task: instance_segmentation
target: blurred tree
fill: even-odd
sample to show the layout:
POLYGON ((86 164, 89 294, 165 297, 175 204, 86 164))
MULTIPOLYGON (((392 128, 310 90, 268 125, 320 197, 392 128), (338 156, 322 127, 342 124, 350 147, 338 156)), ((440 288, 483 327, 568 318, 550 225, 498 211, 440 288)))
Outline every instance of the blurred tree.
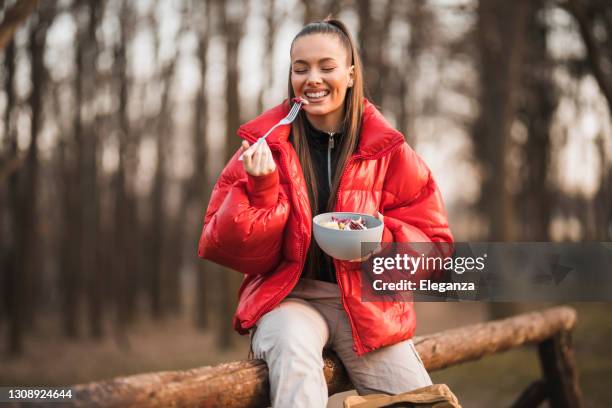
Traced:
POLYGON ((371 0, 357 0, 357 10, 359 18, 358 45, 359 43, 367 89, 367 94, 373 103, 379 106, 382 106, 385 93, 385 81, 389 74, 391 69, 386 52, 389 43, 390 37, 391 22, 393 17, 396 3, 387 1, 384 5, 377 3, 378 9, 382 10, 382 15, 378 16, 373 9, 374 5, 371 0))
POLYGON ((601 0, 567 0, 563 4, 575 18, 578 24, 581 36, 587 52, 587 58, 594 76, 608 104, 611 113, 612 111, 612 6, 609 1, 601 0))
POLYGON ((19 27, 35 10, 38 5, 38 0, 17 0, 9 9, 5 10, 4 17, 0 25, 0 50, 4 49, 11 40, 15 32, 19 27))
POLYGON ((274 48, 277 30, 278 22, 284 20, 283 16, 277 16, 278 12, 276 9, 276 0, 268 0, 268 3, 265 8, 266 34, 265 39, 264 54, 262 60, 264 77, 261 84, 257 102, 257 112, 264 112, 264 99, 266 91, 269 90, 273 83, 274 73, 274 63, 275 58, 274 48))
POLYGON ((80 88, 77 92, 81 95, 83 105, 78 105, 91 111, 91 114, 85 115, 82 109, 76 109, 79 124, 77 138, 78 171, 80 180, 79 186, 80 240, 79 274, 83 277, 90 335, 96 338, 102 338, 102 289, 104 272, 100 266, 100 234, 98 164, 98 145, 99 137, 97 103, 97 87, 98 79, 96 62, 99 54, 99 47, 96 33, 104 11, 105 1, 89 0, 83 4, 86 24, 82 29, 83 34, 79 42, 85 46, 79 56, 82 60, 76 63, 83 69, 80 78, 82 82, 74 85, 80 88))
MULTIPOLYGON (((7 273, 8 281, 6 288, 8 296, 9 328, 9 350, 11 354, 19 354, 23 352, 23 332, 27 321, 29 329, 34 326, 37 289, 40 279, 38 272, 37 257, 39 238, 37 218, 39 165, 38 146, 39 135, 43 118, 42 104, 47 78, 47 74, 43 58, 48 29, 55 16, 55 4, 45 4, 34 17, 29 30, 28 52, 30 60, 30 73, 31 87, 28 102, 30 110, 30 139, 26 155, 24 166, 10 176, 9 197, 12 221, 14 244, 7 273)), ((10 117, 7 126, 13 157, 18 154, 16 135, 11 141, 10 117)), ((14 74, 14 64, 9 62, 8 69, 11 81, 14 74)), ((12 94, 12 86, 8 83, 8 94, 12 94)), ((9 57, 15 57, 10 49, 9 57)), ((10 115, 10 105, 8 109, 10 115)))
MULTIPOLYGON (((189 201, 195 201, 199 209, 203 203, 208 203, 212 188, 212 184, 208 172, 209 155, 207 142, 208 104, 206 93, 206 84, 208 64, 208 52, 212 25, 211 0, 205 0, 197 11, 193 13, 200 18, 193 18, 194 25, 193 29, 197 34, 197 55, 199 63, 199 76, 200 83, 196 94, 194 120, 192 138, 194 158, 194 175, 191 180, 189 201)), ((219 268, 208 261, 197 263, 196 282, 196 299, 195 322, 196 328, 205 329, 209 327, 208 315, 209 309, 208 298, 211 270, 219 268)), ((201 229, 200 222, 195 227, 197 233, 192 236, 198 237, 201 229)), ((198 221, 202 221, 201 216, 198 221)))
POLYGON ((393 14, 407 25, 409 32, 409 38, 404 43, 400 51, 401 58, 399 62, 394 63, 390 70, 385 93, 392 96, 392 102, 388 107, 397 115, 397 128, 403 133, 410 144, 415 144, 415 120, 418 114, 417 108, 418 102, 416 94, 416 86, 420 72, 419 66, 422 55, 432 46, 431 31, 435 30, 435 15, 425 0, 417 0, 409 3, 394 6, 398 8, 393 14))
POLYGON ((530 9, 529 2, 523 0, 512 3, 501 0, 481 0, 478 6, 478 41, 480 56, 480 114, 474 128, 474 143, 476 156, 481 164, 483 181, 480 199, 480 204, 489 227, 488 237, 489 241, 512 241, 514 237, 513 226, 513 202, 508 184, 507 160, 510 129, 516 113, 516 102, 519 88, 525 44, 525 28, 530 9))
POLYGON ((19 159, 17 152, 16 138, 11 125, 11 114, 15 97, 13 89, 15 68, 15 47, 14 40, 11 40, 4 51, 3 72, 3 82, 6 104, 3 120, 3 142, 0 146, 0 170, 0 299, 0 321, 8 320, 10 307, 9 305, 11 297, 9 293, 9 272, 12 268, 15 247, 14 236, 10 232, 14 230, 11 202, 7 197, 12 197, 15 193, 11 191, 14 187, 12 182, 6 183, 13 171, 8 169, 17 165, 10 166, 10 162, 17 163, 19 159))
MULTIPOLYGON (((477 40, 480 57, 480 113, 473 132, 475 153, 482 167, 482 184, 479 204, 489 229, 487 237, 489 241, 511 241, 515 239, 513 206, 514 200, 509 188, 508 156, 511 126, 516 116, 518 94, 526 40, 525 29, 530 10, 530 1, 524 0, 510 3, 502 0, 481 0, 478 4, 477 40)), ((490 303, 490 316, 496 318, 515 313, 514 304, 490 303)), ((502 268, 507 265, 497 265, 502 268)))
MULTIPOLYGON (((567 0, 562 3, 574 17, 577 21, 582 40, 586 50, 586 57, 590 70, 595 78, 608 105, 609 114, 612 118, 612 5, 609 1, 601 0, 567 0)), ((609 241, 612 237, 612 164, 605 151, 605 143, 603 143, 603 136, 599 135, 597 144, 599 151, 601 167, 600 172, 600 186, 595 198, 594 231, 588 235, 590 239, 609 241)))
POLYGON ((302 19, 303 25, 322 20, 330 15, 336 19, 346 2, 342 0, 300 0, 303 8, 302 19))
MULTIPOLYGON (((173 79, 177 60, 176 53, 165 62, 160 61, 159 50, 161 41, 159 29, 155 33, 155 39, 158 70, 158 83, 161 87, 161 97, 159 110, 156 116, 154 131, 156 144, 156 159, 152 190, 150 200, 152 204, 151 233, 148 238, 151 242, 150 254, 151 262, 149 273, 151 309, 154 318, 162 318, 167 310, 168 303, 167 294, 170 289, 170 275, 177 275, 179 271, 169 271, 167 259, 170 255, 168 246, 173 242, 169 239, 170 225, 168 215, 168 210, 165 205, 165 198, 167 194, 167 174, 169 146, 169 141, 172 130, 171 105, 170 95, 171 91, 171 83, 173 79)), ((154 18, 152 26, 157 28, 158 24, 154 18)))
MULTIPOLYGON (((236 1, 218 2, 220 27, 224 35, 226 62, 225 69, 226 79, 225 97, 226 115, 225 164, 229 161, 238 149, 240 145, 240 140, 235 133, 241 123, 241 106, 239 90, 239 80, 238 57, 240 43, 244 33, 244 29, 249 11, 245 5, 236 1)), ((233 271, 225 270, 221 272, 221 292, 219 340, 220 347, 226 349, 234 345, 234 333, 232 325, 232 317, 237 304, 237 293, 241 276, 233 271)))
MULTIPOLYGON (((7 247, 3 267, 3 297, 9 324, 7 332, 7 342, 10 354, 19 354, 23 349, 22 330, 22 323, 23 313, 21 309, 19 294, 21 289, 20 275, 18 269, 17 255, 19 242, 17 233, 19 182, 18 173, 14 171, 8 174, 8 186, 7 190, 8 196, 7 205, 8 223, 7 228, 9 232, 5 243, 7 247)), ((16 130, 13 125, 12 114, 16 102, 16 98, 14 86, 16 45, 14 40, 11 40, 6 48, 4 59, 4 86, 6 94, 7 104, 5 111, 4 126, 4 137, 6 141, 8 160, 16 160, 20 154, 18 147, 16 130)))
POLYGON ((129 345, 126 333, 127 325, 131 315, 129 286, 130 274, 134 272, 133 236, 138 236, 135 213, 135 201, 132 195, 131 182, 134 175, 135 141, 131 132, 128 111, 128 95, 130 84, 128 74, 127 51, 131 35, 131 29, 132 17, 131 8, 127 0, 121 0, 119 12, 119 27, 118 40, 115 45, 114 74, 117 81, 118 107, 117 113, 118 133, 118 166, 114 176, 113 185, 115 200, 114 215, 115 219, 114 242, 113 292, 115 296, 115 319, 116 329, 115 334, 117 343, 128 349, 129 345))
POLYGON ((526 132, 526 139, 522 145, 522 154, 519 179, 519 189, 515 198, 515 205, 517 209, 517 216, 521 221, 521 230, 516 232, 515 239, 530 241, 549 241, 549 228, 553 207, 549 173, 551 152, 550 131, 554 113, 557 107, 559 96, 553 80, 553 63, 547 48, 548 26, 543 19, 544 13, 545 2, 539 1, 537 10, 529 13, 526 29, 527 37, 518 104, 518 121, 521 122, 526 132))
POLYGON ((97 13, 84 1, 74 3, 72 11, 77 25, 75 58, 74 89, 73 131, 74 135, 74 159, 64 163, 67 167, 66 171, 64 203, 67 210, 64 214, 63 227, 66 231, 64 243, 61 248, 61 269, 63 296, 63 304, 62 315, 64 332, 67 337, 77 337, 79 333, 82 290, 89 286, 84 283, 84 275, 92 279, 95 274, 95 257, 97 233, 97 212, 95 200, 97 177, 94 161, 93 168, 89 161, 92 154, 95 158, 96 138, 89 120, 84 120, 82 111, 85 104, 91 110, 92 91, 90 82, 92 73, 87 71, 93 67, 95 73, 95 59, 97 52, 95 37, 95 27, 88 27, 96 22, 90 20, 97 13), (92 30, 94 38, 92 43, 91 34, 92 30), (95 235, 85 236, 91 232, 95 235), (87 184, 93 182, 93 187, 87 184))

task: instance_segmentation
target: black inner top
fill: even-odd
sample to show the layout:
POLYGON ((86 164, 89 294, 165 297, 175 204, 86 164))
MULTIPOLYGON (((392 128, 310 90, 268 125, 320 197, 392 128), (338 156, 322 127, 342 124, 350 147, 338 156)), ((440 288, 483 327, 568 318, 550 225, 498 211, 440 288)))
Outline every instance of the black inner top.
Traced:
MULTIPOLYGON (((304 114, 305 127, 311 159, 314 165, 316 179, 318 198, 318 205, 316 209, 312 207, 313 216, 327 212, 327 204, 330 194, 330 188, 328 179, 327 156, 330 134, 315 128, 306 118, 304 114)), ((331 257, 321 251, 322 253, 318 267, 315 268, 315 279, 335 283, 337 283, 335 269, 331 257)), ((342 133, 334 133, 334 146, 331 152, 331 178, 333 182, 338 160, 339 145, 342 137, 342 133)), ((308 270, 309 265, 305 264, 305 270, 308 270)))

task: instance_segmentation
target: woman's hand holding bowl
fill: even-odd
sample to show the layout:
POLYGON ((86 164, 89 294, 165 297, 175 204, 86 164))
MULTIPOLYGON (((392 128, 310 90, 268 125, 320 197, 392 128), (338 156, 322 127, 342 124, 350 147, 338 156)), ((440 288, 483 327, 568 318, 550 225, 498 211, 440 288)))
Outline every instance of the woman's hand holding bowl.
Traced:
MULTIPOLYGON (((361 258, 350 260, 347 262, 364 262, 368 260, 369 258, 378 253, 382 250, 382 248, 381 244, 378 244, 377 248, 376 248, 361 258)), ((384 216, 379 212, 377 212, 376 217, 384 223, 384 216)))

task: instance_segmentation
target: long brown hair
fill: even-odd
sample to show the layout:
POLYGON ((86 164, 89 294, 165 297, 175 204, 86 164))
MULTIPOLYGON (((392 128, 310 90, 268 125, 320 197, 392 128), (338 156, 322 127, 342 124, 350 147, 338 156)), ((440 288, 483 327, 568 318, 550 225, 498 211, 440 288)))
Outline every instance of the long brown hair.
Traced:
MULTIPOLYGON (((365 93, 365 87, 361 61, 358 50, 352 37, 345 24, 338 20, 328 17, 322 21, 314 22, 303 27, 294 38, 291 45, 291 49, 298 38, 314 34, 326 34, 335 36, 339 39, 349 58, 349 66, 353 65, 353 85, 347 89, 344 102, 344 115, 341 128, 342 136, 339 145, 338 163, 331 186, 329 199, 326 206, 327 211, 333 211, 337 196, 337 192, 340 179, 349 159, 357 148, 363 110, 363 100, 365 93)), ((317 179, 314 164, 311 159, 305 128, 306 117, 303 110, 292 124, 292 136, 293 144, 301 164, 311 205, 313 211, 318 208, 317 179)), ((309 270, 305 272, 312 276, 313 270, 318 264, 321 252, 312 241, 308 254, 309 270)), ((295 97, 291 81, 292 70, 290 66, 289 73, 288 88, 289 102, 295 97)))

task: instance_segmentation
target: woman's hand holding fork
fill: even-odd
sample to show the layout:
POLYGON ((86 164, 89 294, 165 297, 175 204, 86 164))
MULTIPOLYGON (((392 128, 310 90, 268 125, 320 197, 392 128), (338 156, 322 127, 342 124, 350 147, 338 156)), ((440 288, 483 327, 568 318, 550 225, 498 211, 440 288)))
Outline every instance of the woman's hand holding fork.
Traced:
POLYGON ((271 173, 275 171, 276 167, 271 151, 266 141, 263 140, 250 146, 246 140, 243 139, 241 147, 243 158, 243 167, 248 174, 254 176, 263 176, 271 173))

